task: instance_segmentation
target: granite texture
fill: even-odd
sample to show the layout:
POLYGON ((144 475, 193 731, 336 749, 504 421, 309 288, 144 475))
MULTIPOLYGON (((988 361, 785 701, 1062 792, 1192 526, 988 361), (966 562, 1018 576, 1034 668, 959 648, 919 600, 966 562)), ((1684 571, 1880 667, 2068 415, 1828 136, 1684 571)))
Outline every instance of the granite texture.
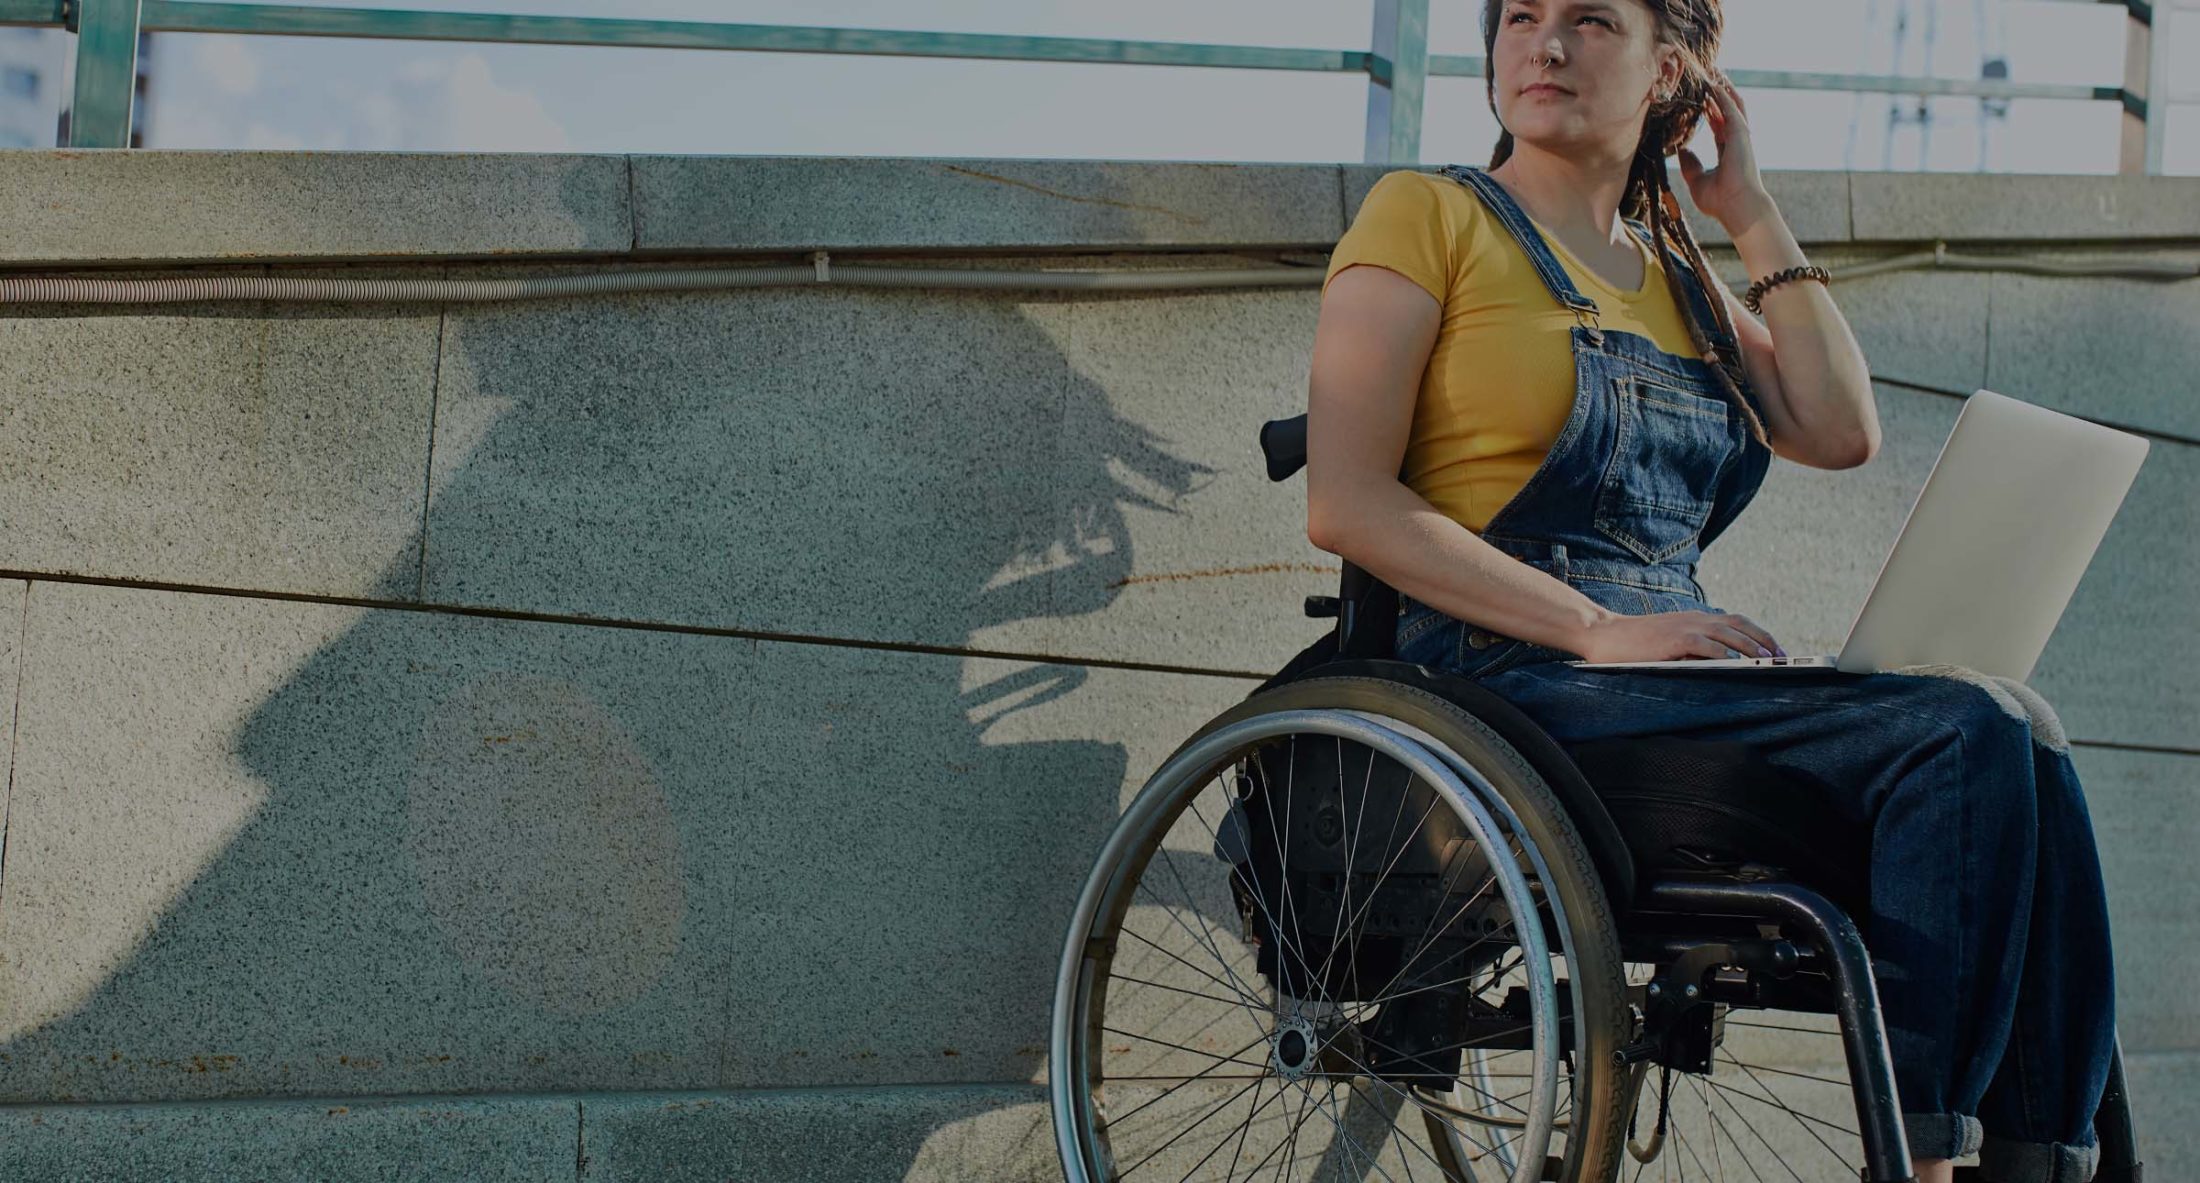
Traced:
POLYGON ((632 246, 629 163, 624 156, 535 153, 488 154, 447 152, 128 150, 53 149, 13 151, 0 175, 0 206, 13 212, 0 226, 0 262, 19 264, 242 262, 273 260, 400 259, 620 252, 632 246))
POLYGON ((1068 910, 1120 805, 1189 727, 1242 697, 1246 682, 1052 664, 44 582, 33 587, 0 931, 0 1102, 206 1100, 236 1097, 1034 1080, 1040 1072, 1052 980, 1068 910))
POLYGON ((951 248, 978 251, 1074 246, 1092 249, 1297 245, 1333 242, 1343 229, 1338 220, 1333 166, 1003 159, 735 157, 686 155, 634 157, 636 249, 641 252, 712 249, 766 250, 951 248))
POLYGON ((997 1085, 755 1091, 711 1094, 638 1094, 588 1099, 584 1104, 584 1148, 587 1183, 719 1183, 727 1179, 806 1183, 876 1180, 914 1183, 1059 1183, 1062 1175, 1043 1089, 1034 1086, 997 1085))
MULTIPOLYGON (((33 305, 10 309, 0 327, 0 569, 356 597, 411 600, 418 592, 418 537, 424 504, 441 309, 431 305, 249 302, 146 305, 33 305)), ((277 273, 381 278, 420 274, 417 270, 345 267, 279 268, 277 273)), ((98 273, 105 278, 158 278, 169 272, 98 273)), ((221 268, 220 274, 260 274, 266 268, 221 268)))
POLYGON ((378 1183, 578 1183, 579 1106, 575 1101, 524 1098, 346 1099, 317 1103, 243 1103, 142 1106, 0 1106, 0 1176, 43 1183, 295 1183, 300 1180, 374 1180, 378 1183))
MULTIPOLYGON (((1992 329, 1986 382, 1990 388, 2042 405, 2124 426, 2139 426, 2200 440, 2200 280, 2084 279, 1995 272, 1991 277, 1992 329)), ((2150 262, 2176 262, 2200 274, 2200 250, 2180 249, 2146 253, 2150 262)), ((2099 252, 2043 252, 2041 257, 2059 261, 2100 260, 2099 252)))
POLYGON ((1862 240, 1930 242, 1934 240, 2189 240, 2200 237, 2200 178, 2042 174, 1858 172, 1849 175, 1855 239, 1862 240))

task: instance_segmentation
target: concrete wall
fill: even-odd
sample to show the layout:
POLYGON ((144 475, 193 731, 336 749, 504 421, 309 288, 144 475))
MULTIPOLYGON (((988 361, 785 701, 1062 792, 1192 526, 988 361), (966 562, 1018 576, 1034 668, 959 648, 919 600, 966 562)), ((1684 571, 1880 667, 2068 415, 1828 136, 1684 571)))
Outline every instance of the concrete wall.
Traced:
MULTIPOLYGON (((1252 436, 1260 421, 1304 409, 1313 290, 1069 295, 821 287, 466 305, 201 304, 0 309, 0 760, 8 790, 0 892, 0 1176, 34 1178, 1049 1178, 1057 1171, 1040 1083, 1052 976, 1066 913, 1117 810, 1173 745, 1322 631, 1297 603, 1334 587, 1334 561, 1302 538, 1302 485, 1266 482, 1252 436)), ((985 161, 55 151, 12 154, 0 177, 0 263, 61 275, 509 276, 662 265, 662 259, 930 256, 989 266, 1235 267, 1265 257, 1317 266, 1382 168, 985 161)), ((2113 891, 2120 1015, 2149 1163, 2169 1178, 2200 1172, 2199 885, 2187 852, 2200 826, 2200 543, 2200 284, 1911 271, 1834 285, 1873 366, 1887 447, 1867 468, 1829 473, 1783 463, 1702 570, 1715 603, 1752 614, 1798 653, 1837 646, 1966 394, 1980 385, 2149 434, 2150 458, 2033 678, 2074 737, 2113 891)), ((1811 255, 1835 270, 1903 241, 2041 256, 2200 260, 2200 181, 1811 174, 1769 178, 1811 255)))

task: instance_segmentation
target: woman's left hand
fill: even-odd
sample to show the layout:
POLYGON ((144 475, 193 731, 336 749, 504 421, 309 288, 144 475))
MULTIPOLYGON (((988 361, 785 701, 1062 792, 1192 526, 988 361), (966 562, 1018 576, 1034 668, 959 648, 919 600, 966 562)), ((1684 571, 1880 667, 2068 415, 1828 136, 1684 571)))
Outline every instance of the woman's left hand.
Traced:
POLYGON ((1695 206, 1736 236, 1772 203, 1759 175, 1741 97, 1722 71, 1713 71, 1712 102, 1706 107, 1718 157, 1718 166, 1707 169, 1692 151, 1684 146, 1678 153, 1682 175, 1695 206))

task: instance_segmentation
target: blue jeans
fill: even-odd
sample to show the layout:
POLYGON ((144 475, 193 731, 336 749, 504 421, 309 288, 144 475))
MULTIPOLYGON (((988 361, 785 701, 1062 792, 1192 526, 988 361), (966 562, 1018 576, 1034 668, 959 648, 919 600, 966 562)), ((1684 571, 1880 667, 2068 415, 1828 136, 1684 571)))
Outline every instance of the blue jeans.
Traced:
MULTIPOLYGON (((1913 1157, 1954 1158, 1977 1152, 1987 1177, 2003 1182, 2078 1183, 2091 1177, 2098 1153, 2092 1118, 2107 1082, 2114 1042, 2114 984, 2104 887, 2086 802, 2054 711, 2027 686, 1955 667, 1911 667, 1914 672, 1771 675, 1585 671, 1563 664, 1570 654, 1493 634, 1406 599, 1397 630, 1400 659, 1473 677, 1529 715, 1562 744, 1609 737, 1675 735, 1746 742, 1774 763, 1800 768, 1853 793, 1844 806, 1871 828, 1870 916, 1856 918, 1866 937, 1888 1032, 1908 1146, 1913 1157)), ((1689 606, 1683 597, 1660 596, 1646 607, 1666 612, 1689 606)))

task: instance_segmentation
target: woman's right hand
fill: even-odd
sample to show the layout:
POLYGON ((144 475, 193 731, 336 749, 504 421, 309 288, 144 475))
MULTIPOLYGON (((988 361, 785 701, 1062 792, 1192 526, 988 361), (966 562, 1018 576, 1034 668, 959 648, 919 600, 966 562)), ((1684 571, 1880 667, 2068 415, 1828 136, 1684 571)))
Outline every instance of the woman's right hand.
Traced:
POLYGON ((1775 639, 1766 631, 1740 614, 1689 610, 1641 615, 1611 615, 1589 630, 1580 656, 1587 662, 1627 662, 1702 658, 1723 659, 1737 654, 1748 657, 1785 655, 1775 639))

